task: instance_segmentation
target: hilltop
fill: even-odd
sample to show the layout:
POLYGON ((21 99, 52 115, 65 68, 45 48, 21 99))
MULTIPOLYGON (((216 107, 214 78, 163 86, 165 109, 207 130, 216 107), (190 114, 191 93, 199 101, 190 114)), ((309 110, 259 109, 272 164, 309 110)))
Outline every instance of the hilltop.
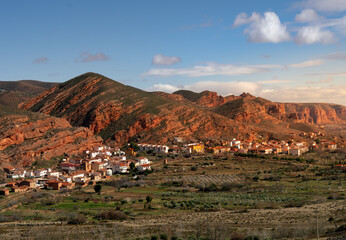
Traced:
POLYGON ((314 104, 278 103, 244 93, 239 96, 232 95, 224 97, 210 91, 199 93, 183 90, 170 94, 159 92, 148 92, 122 84, 99 74, 93 73, 86 73, 63 83, 59 84, 32 99, 21 104, 20 107, 27 110, 49 114, 58 117, 67 119, 74 126, 81 126, 89 128, 95 134, 99 134, 105 140, 113 140, 122 144, 130 140, 165 143, 170 142, 176 136, 182 137, 186 140, 191 141, 237 137, 251 139, 259 135, 265 138, 289 138, 293 135, 298 136, 301 131, 322 131, 321 125, 330 124, 345 124, 346 116, 346 108, 340 105, 330 104, 314 104))
POLYGON ((51 88, 52 87, 58 84, 58 83, 47 82, 43 82, 34 80, 22 80, 18 81, 0 81, 0 104, 9 106, 17 107, 21 103, 30 99, 40 93, 51 88))

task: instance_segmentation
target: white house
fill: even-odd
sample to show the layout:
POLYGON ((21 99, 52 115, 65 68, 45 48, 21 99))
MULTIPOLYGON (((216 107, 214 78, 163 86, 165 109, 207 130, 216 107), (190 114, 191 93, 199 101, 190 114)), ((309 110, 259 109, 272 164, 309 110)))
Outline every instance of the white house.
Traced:
POLYGON ((59 178, 60 174, 60 172, 58 171, 52 171, 48 173, 48 176, 51 177, 59 178))
POLYGON ((35 175, 35 177, 44 177, 46 174, 47 176, 48 170, 46 169, 38 169, 34 171, 35 175))
POLYGON ((240 145, 241 147, 241 141, 240 140, 236 140, 236 138, 232 138, 234 139, 230 142, 230 146, 232 147, 241 148, 240 145))
POLYGON ((151 162, 146 158, 144 157, 140 157, 135 160, 136 161, 135 165, 138 166, 136 165, 141 165, 150 164, 151 162))
POLYGON ((30 178, 35 176, 34 171, 30 170, 31 171, 27 171, 25 175, 25 177, 30 178))
POLYGON ((112 171, 113 175, 115 173, 127 173, 128 171, 128 165, 125 163, 120 162, 116 163, 113 163, 112 166, 112 171))
POLYGON ((150 164, 145 164, 137 166, 137 170, 140 172, 143 172, 147 170, 151 170, 151 168, 150 164))
POLYGON ((165 145, 159 145, 143 144, 138 144, 138 145, 140 149, 139 151, 148 151, 150 150, 156 153, 166 153, 167 155, 169 148, 169 147, 165 145))
POLYGON ((62 175, 61 174, 60 179, 65 182, 72 183, 72 177, 68 175, 62 175))
POLYGON ((85 174, 85 172, 83 171, 77 171, 70 174, 70 175, 72 179, 72 181, 74 181, 78 178, 84 178, 85 174))
POLYGON ((24 178, 26 173, 26 170, 19 169, 15 169, 17 170, 10 172, 12 173, 7 174, 7 177, 10 178, 24 178))

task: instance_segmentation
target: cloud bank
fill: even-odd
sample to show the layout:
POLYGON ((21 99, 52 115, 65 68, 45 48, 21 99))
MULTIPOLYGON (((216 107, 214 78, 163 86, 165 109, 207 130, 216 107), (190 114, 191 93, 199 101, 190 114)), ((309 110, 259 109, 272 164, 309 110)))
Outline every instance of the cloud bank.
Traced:
POLYGON ((79 57, 74 61, 78 62, 87 63, 87 62, 104 61, 110 60, 110 58, 103 53, 92 54, 89 52, 82 52, 79 57))
POLYGON ((268 71, 272 68, 279 68, 281 65, 248 65, 242 66, 230 64, 222 64, 209 62, 204 65, 197 65, 193 67, 189 68, 153 68, 148 71, 143 75, 148 75, 166 77, 179 75, 184 76, 192 77, 213 76, 218 75, 231 76, 249 74, 260 72, 268 71))
POLYGON ((306 85, 294 87, 277 86, 273 86, 273 84, 278 83, 290 82, 290 80, 272 80, 255 82, 237 81, 222 82, 214 81, 202 81, 182 86, 176 86, 168 84, 155 84, 145 90, 150 91, 161 91, 171 93, 181 89, 194 91, 195 92, 201 92, 207 90, 214 91, 223 96, 232 95, 239 95, 244 92, 247 92, 253 95, 265 98, 277 102, 316 102, 333 103, 346 105, 346 84, 323 86, 324 87, 313 85, 316 83, 328 83, 332 82, 332 79, 328 78, 317 82, 313 82, 306 85))
POLYGON ((153 57, 152 62, 153 65, 159 65, 168 66, 181 62, 181 58, 174 56, 165 56, 161 54, 158 54, 153 57))

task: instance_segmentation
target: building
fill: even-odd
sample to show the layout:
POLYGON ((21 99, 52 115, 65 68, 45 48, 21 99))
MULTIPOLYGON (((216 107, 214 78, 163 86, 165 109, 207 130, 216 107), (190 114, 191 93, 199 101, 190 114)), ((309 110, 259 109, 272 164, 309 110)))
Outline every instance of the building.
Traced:
POLYGON ((195 143, 191 144, 188 144, 188 153, 204 153, 204 144, 200 143, 195 143))
POLYGON ((288 150, 288 154, 290 155, 299 156, 302 154, 300 149, 298 148, 292 148, 288 150))
POLYGON ((335 143, 329 143, 327 146, 328 149, 337 149, 337 144, 335 143))
POLYGON ((151 170, 151 168, 150 164, 145 164, 137 166, 137 170, 140 172, 143 172, 147 170, 151 170))
POLYGON ((273 150, 272 148, 264 147, 263 148, 259 148, 258 151, 259 154, 264 154, 265 155, 270 154, 274 151, 273 150))
POLYGON ((9 190, 7 189, 1 189, 0 191, 0 195, 5 196, 9 195, 9 190))
POLYGON ((35 175, 35 177, 43 177, 47 175, 48 174, 48 170, 46 169, 39 169, 34 171, 35 175))
POLYGON ((113 163, 112 166, 112 171, 113 175, 115 173, 122 173, 120 174, 128 173, 129 166, 127 166, 129 165, 123 162, 119 162, 117 163, 113 163))
POLYGON ((58 171, 53 171, 48 173, 48 177, 50 177, 59 178, 60 174, 60 172, 58 171))
POLYGON ((52 190, 60 190, 60 189, 62 186, 63 182, 61 181, 54 180, 50 180, 46 182, 46 185, 47 189, 52 190))
POLYGON ((27 186, 31 188, 36 188, 36 181, 33 179, 27 179, 29 180, 24 180, 19 183, 19 186, 27 186))
POLYGON ((160 145, 144 144, 138 144, 139 148, 140 148, 139 151, 153 151, 155 153, 163 153, 167 154, 169 150, 169 147, 165 145, 160 145))
POLYGON ((60 166, 61 170, 62 170, 69 173, 73 171, 76 171, 79 167, 80 169, 80 165, 78 164, 66 162, 65 163, 61 163, 60 166))

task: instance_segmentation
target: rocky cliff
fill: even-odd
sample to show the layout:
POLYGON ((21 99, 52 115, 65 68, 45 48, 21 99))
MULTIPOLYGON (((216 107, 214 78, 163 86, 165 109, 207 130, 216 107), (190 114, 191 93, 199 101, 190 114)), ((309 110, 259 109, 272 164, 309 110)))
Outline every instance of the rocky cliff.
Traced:
POLYGON ((37 159, 45 159, 49 160, 52 157, 67 154, 71 154, 80 153, 88 148, 97 145, 102 144, 102 139, 93 135, 89 129, 81 127, 72 127, 68 121, 64 119, 57 118, 47 115, 35 113, 31 113, 0 105, 0 155, 1 163, 6 162, 23 165, 31 163, 37 159))
POLYGON ((346 121, 346 107, 340 105, 317 103, 277 103, 245 93, 244 93, 237 97, 232 95, 225 97, 219 96, 214 92, 206 91, 199 93, 195 93, 190 91, 183 90, 175 92, 175 93, 193 102, 198 105, 208 107, 216 107, 215 112, 239 121, 254 121, 258 122, 262 119, 287 121, 291 120, 298 123, 317 124, 317 125, 333 123, 342 123, 346 121))

